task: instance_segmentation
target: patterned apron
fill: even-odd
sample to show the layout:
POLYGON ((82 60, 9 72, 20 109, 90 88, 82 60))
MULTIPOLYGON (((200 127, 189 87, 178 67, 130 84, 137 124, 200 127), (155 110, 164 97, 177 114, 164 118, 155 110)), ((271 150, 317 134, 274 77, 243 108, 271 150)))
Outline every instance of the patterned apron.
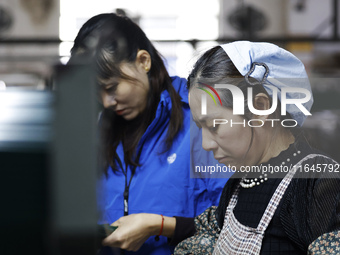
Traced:
POLYGON ((241 224, 234 215, 233 210, 237 203, 240 184, 238 186, 233 194, 226 211, 223 227, 216 244, 213 255, 253 255, 260 254, 264 233, 266 230, 291 180, 295 173, 295 171, 290 171, 280 183, 272 197, 256 229, 241 224))

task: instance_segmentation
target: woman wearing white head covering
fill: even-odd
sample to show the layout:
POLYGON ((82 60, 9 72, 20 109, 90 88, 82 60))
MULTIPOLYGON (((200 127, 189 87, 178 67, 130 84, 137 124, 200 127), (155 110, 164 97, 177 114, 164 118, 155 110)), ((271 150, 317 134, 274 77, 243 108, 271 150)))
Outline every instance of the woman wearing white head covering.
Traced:
POLYGON ((340 193, 339 164, 324 154, 310 147, 301 137, 300 128, 310 112, 313 101, 310 85, 303 64, 292 54, 272 44, 241 41, 215 47, 208 51, 198 60, 189 76, 189 102, 194 120, 202 131, 202 147, 213 152, 215 158, 236 172, 225 186, 218 208, 210 208, 196 219, 196 235, 182 242, 176 249, 175 254, 304 254, 308 253, 315 254, 324 250, 327 254, 339 248, 340 210, 340 193))

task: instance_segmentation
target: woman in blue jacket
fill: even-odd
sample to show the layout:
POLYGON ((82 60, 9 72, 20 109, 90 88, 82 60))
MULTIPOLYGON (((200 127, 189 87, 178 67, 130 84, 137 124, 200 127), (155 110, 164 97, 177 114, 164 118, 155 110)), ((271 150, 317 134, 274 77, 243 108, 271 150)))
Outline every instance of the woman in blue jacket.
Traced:
MULTIPOLYGON (((190 113, 188 103, 188 93, 185 80, 178 77, 169 77, 161 57, 142 30, 128 18, 110 14, 100 14, 87 21, 80 30, 76 38, 71 53, 70 63, 90 61, 96 71, 99 96, 104 107, 100 122, 103 145, 102 152, 104 174, 100 177, 99 200, 102 217, 101 221, 119 227, 116 231, 103 240, 103 245, 116 247, 141 254, 171 254, 176 243, 193 234, 185 230, 194 224, 192 217, 202 213, 205 208, 218 203, 220 193, 226 181, 225 179, 208 179, 190 178, 190 151, 190 113)), ((200 157, 200 164, 208 163, 204 157, 200 157)))

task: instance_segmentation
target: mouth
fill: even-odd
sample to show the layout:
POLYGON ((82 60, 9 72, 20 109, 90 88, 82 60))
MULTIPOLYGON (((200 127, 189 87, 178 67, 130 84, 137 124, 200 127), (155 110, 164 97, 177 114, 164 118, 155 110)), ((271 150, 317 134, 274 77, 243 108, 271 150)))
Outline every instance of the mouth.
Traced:
POLYGON ((126 110, 127 109, 120 109, 122 110, 117 110, 115 111, 117 115, 123 115, 126 110))
POLYGON ((225 157, 215 157, 215 158, 219 163, 223 163, 228 157, 227 156, 225 157))

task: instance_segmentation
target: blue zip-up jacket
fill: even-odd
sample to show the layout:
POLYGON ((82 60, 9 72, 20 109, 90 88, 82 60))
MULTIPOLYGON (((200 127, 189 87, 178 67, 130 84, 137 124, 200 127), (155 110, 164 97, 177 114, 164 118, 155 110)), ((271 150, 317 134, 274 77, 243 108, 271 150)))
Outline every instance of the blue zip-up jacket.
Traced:
MULTIPOLYGON (((220 195, 227 179, 208 179, 190 178, 190 112, 188 102, 188 92, 186 86, 186 80, 178 77, 172 77, 173 86, 182 98, 184 118, 183 127, 176 137, 170 150, 165 153, 160 153, 164 150, 172 104, 168 91, 163 91, 161 95, 155 118, 141 138, 140 145, 144 142, 139 161, 142 167, 137 167, 129 188, 128 210, 129 214, 142 213, 150 213, 161 214, 172 217, 173 216, 194 217, 201 213, 207 208, 212 205, 218 205, 220 195)), ((114 174, 111 168, 108 171, 108 177, 101 178, 101 193, 100 206, 103 211, 103 220, 110 224, 117 220, 124 215, 124 199, 123 195, 125 187, 125 177, 121 170, 114 174)), ((174 247, 168 245, 166 237, 161 236, 159 241, 155 241, 154 237, 150 237, 137 252, 125 252, 125 254, 153 254, 155 255, 172 254, 174 247)), ((118 145, 117 152, 120 160, 124 165, 124 155, 122 145, 118 145)), ((127 183, 129 183, 131 172, 130 165, 127 170, 127 183)), ((191 125, 191 132, 200 132, 196 126, 191 125)), ((200 161, 203 162, 202 155, 205 153, 200 152, 200 161)), ((198 144, 193 145, 201 148, 200 140, 198 144)))

